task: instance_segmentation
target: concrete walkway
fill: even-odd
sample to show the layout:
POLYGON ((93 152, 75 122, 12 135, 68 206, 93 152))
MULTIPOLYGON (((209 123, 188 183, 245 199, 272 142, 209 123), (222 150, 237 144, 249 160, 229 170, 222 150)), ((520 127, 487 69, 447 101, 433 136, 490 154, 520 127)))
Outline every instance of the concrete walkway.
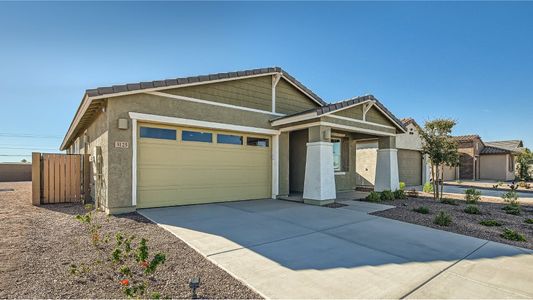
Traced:
POLYGON ((228 272, 244 282, 266 298, 507 298, 533 298, 533 251, 370 215, 365 212, 385 208, 355 201, 346 207, 334 209, 278 200, 258 200, 226 203, 139 210, 141 214, 161 225, 228 272))

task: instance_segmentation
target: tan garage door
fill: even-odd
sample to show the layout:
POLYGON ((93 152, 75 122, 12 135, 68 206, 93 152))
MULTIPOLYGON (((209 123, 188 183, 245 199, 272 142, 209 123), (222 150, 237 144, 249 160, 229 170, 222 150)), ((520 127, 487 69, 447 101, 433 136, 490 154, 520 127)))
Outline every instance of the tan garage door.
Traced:
POLYGON ((422 177, 422 154, 418 151, 399 149, 398 152, 398 158, 399 178, 401 182, 405 182, 407 186, 417 185, 421 185, 422 177))
POLYGON ((138 197, 137 206, 141 208, 241 200, 267 198, 271 198, 271 141, 269 136, 252 135, 243 133, 215 131, 206 129, 173 127, 145 124, 140 124, 138 132, 138 197))

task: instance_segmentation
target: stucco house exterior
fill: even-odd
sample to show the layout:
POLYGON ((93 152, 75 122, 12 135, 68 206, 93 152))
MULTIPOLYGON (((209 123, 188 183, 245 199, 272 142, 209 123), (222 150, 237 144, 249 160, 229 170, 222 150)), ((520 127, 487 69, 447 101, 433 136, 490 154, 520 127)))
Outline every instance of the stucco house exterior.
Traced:
MULTIPOLYGON (((413 118, 405 118, 401 120, 406 129, 406 133, 401 133, 396 136, 396 144, 398 160, 399 181, 403 182, 408 186, 417 186, 429 182, 431 174, 429 162, 421 153, 422 145, 422 140, 417 129, 419 126, 413 118)), ((357 175, 357 185, 363 187, 374 187, 377 171, 377 165, 378 143, 376 139, 360 140, 356 145, 357 159, 356 165, 357 175)))
POLYGON ((359 140, 377 139, 377 171, 375 181, 376 190, 398 189, 397 135, 408 132, 404 125, 371 94, 329 104, 282 69, 276 67, 112 86, 87 90, 60 147, 68 153, 85 153, 90 155, 93 167, 91 193, 99 206, 109 213, 122 213, 141 208, 277 197, 301 192, 304 202, 321 205, 333 202, 338 191, 356 189, 356 145, 359 140))
POLYGON ((480 180, 487 179, 491 180, 508 181, 515 179, 516 167, 516 156, 523 150, 523 142, 520 140, 496 141, 492 142, 484 142, 479 135, 465 135, 452 137, 457 142, 460 155, 459 166, 452 168, 446 168, 444 176, 444 180, 480 180))

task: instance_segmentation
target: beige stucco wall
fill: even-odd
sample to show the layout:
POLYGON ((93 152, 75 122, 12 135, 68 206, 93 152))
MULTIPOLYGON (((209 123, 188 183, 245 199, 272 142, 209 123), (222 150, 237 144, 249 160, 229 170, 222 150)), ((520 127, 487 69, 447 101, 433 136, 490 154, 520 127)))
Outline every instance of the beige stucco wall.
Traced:
POLYGON ((509 171, 509 154, 495 154, 493 155, 480 155, 480 179, 487 179, 507 181, 508 180, 513 180, 515 177, 514 172, 509 171))
POLYGON ((421 150, 422 148, 422 140, 415 125, 411 123, 406 126, 407 128, 407 133, 398 134, 396 137, 396 146, 398 149, 417 150, 421 150))

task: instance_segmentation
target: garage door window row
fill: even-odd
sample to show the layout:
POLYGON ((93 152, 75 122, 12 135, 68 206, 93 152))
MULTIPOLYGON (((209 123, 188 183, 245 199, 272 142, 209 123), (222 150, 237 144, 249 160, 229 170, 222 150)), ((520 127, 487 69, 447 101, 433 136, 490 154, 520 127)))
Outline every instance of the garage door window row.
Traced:
MULTIPOLYGON (((194 142, 213 143, 213 135, 216 134, 216 144, 243 145, 259 147, 269 147, 269 138, 264 138, 229 134, 215 133, 202 131, 186 130, 181 130, 181 140, 187 142, 194 142)), ((140 137, 144 138, 170 140, 176 140, 177 136, 177 130, 172 129, 149 127, 140 126, 140 137)))

